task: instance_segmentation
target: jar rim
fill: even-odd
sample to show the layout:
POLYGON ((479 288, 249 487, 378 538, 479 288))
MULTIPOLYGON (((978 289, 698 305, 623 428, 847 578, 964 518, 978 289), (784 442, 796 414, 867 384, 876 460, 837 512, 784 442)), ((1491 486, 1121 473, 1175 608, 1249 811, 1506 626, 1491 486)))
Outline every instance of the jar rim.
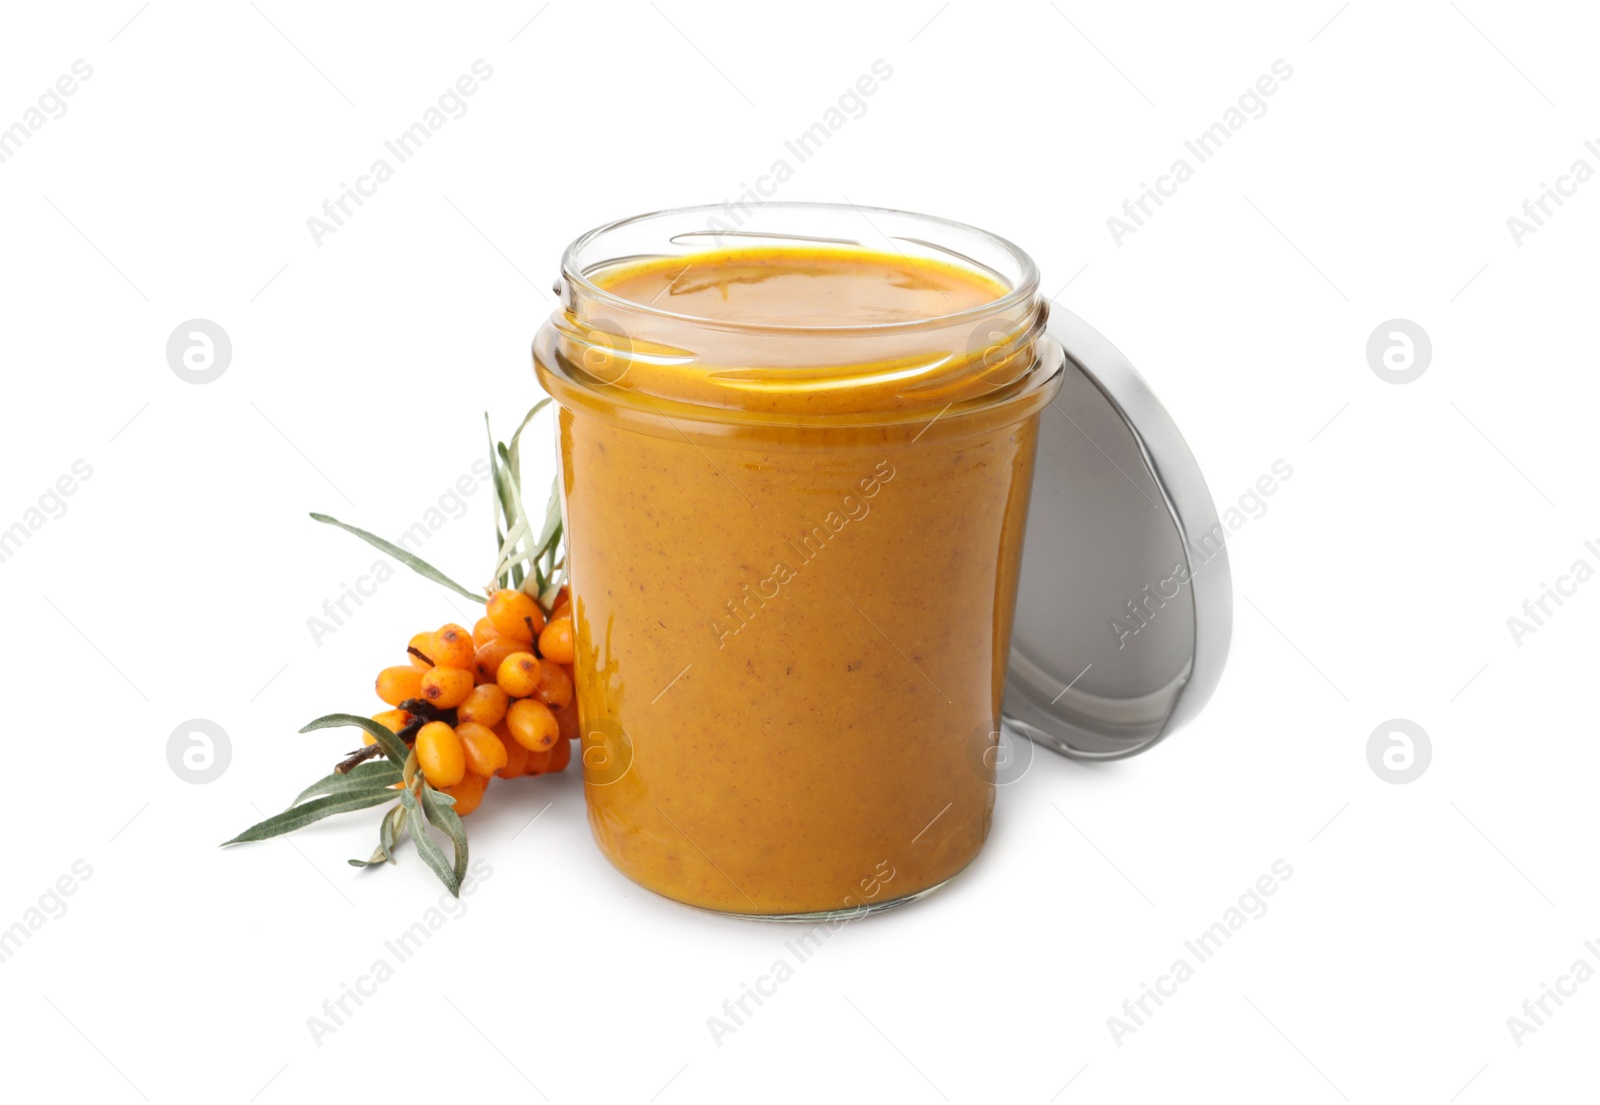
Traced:
MULTIPOLYGON (((615 294, 591 280, 580 260, 584 251, 607 235, 654 219, 707 215, 707 230, 687 232, 715 237, 750 237, 764 240, 787 239, 825 245, 867 246, 860 241, 749 231, 740 228, 718 231, 710 229, 710 218, 727 211, 728 205, 695 205, 663 209, 615 220, 587 231, 568 245, 561 259, 561 278, 591 302, 686 323, 756 333, 788 333, 812 336, 864 336, 914 332, 920 329, 947 326, 990 316, 1025 303, 1038 294, 1039 272, 1031 256, 1006 238, 960 221, 893 208, 815 201, 762 201, 755 206, 760 212, 854 212, 872 227, 871 214, 914 221, 961 234, 973 235, 1005 254, 1016 266, 1017 278, 1003 295, 969 308, 916 319, 855 325, 800 325, 788 323, 733 322, 671 311, 615 294)), ((899 239, 932 248, 980 273, 991 267, 934 241, 903 237, 899 239)), ((905 256, 890 236, 878 230, 894 251, 905 256)), ((669 239, 674 242, 688 235, 680 232, 669 239)))

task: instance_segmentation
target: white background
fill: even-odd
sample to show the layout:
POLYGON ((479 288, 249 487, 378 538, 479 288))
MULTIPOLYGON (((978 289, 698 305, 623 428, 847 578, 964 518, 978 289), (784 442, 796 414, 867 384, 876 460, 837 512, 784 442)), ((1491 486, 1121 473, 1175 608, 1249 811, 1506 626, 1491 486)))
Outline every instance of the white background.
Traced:
MULTIPOLYGON (((1592 692, 1600 583, 1588 582, 1519 646, 1505 622, 1600 540, 1592 483, 1596 181, 1518 245, 1505 221, 1600 139, 1595 15, 1572 3, 1245 4, 929 3, 360 5, 124 3, 8 6, 0 32, 0 127, 14 123, 79 58, 94 74, 0 170, 6 431, 0 438, 0 529, 18 521, 77 459, 94 473, 1 569, 7 855, 0 928, 20 919, 78 859, 93 873, 0 969, 0 1048, 13 1096, 109 1101, 286 1101, 441 1093, 554 1101, 862 1100, 1072 1102, 1182 1099, 1200 1093, 1269 1101, 1566 1101, 1593 1083, 1600 980, 1583 985, 1519 1046, 1506 1023, 1600 939, 1592 692), (318 713, 373 709, 371 678, 411 633, 469 612, 420 578, 397 576, 320 643, 306 621, 373 565, 369 549, 305 518, 315 508, 394 535, 419 519, 482 451, 482 411, 505 433, 538 394, 527 355, 563 245, 588 227, 629 213, 737 196, 880 57, 894 73, 780 195, 901 207, 978 223, 1031 251, 1055 294, 1132 357, 1184 429, 1220 505, 1232 504, 1279 458, 1294 472, 1232 541, 1237 621, 1227 674, 1202 718, 1148 756, 1094 768, 1046 756, 1001 798, 993 835, 977 865, 925 903, 846 927, 719 1047, 706 1021, 770 968, 794 930, 705 916, 639 890, 605 864, 588 835, 576 774, 496 786, 467 827, 492 875, 427 945, 319 1045, 307 1025, 436 902, 440 889, 408 847, 399 866, 367 874, 344 864, 373 845, 375 811, 239 850, 216 846, 326 769, 352 738, 294 731, 318 713), (1105 223, 1281 57, 1294 76, 1144 227, 1117 244, 1105 223), (305 224, 479 58, 494 74, 429 144, 319 246, 305 224), (1136 1032, 1116 1040, 1106 1024, 1280 858, 1294 877, 1136 1032), (234 343, 228 371, 205 387, 178 380, 164 358, 169 333, 192 317, 216 320, 234 343), (1374 327, 1399 316, 1427 329, 1434 359, 1415 384, 1380 381, 1364 354, 1374 327), (206 786, 183 781, 167 766, 168 735, 190 718, 214 720, 231 737, 231 766, 206 786), (1420 780, 1396 786, 1368 767, 1368 735, 1397 716, 1429 733, 1433 760, 1420 780)), ((476 579, 492 550, 487 491, 427 543, 427 558, 476 579)))

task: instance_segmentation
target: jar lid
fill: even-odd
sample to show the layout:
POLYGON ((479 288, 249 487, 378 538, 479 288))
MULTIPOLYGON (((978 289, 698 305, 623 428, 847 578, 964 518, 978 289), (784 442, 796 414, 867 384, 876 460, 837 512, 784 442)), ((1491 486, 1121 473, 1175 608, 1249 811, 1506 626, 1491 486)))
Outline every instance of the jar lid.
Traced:
POLYGON ((1223 527, 1196 460, 1167 412, 1125 356, 1077 315, 1052 307, 1048 334, 1066 352, 1063 387, 1042 414, 1003 712, 1003 721, 1043 746, 1075 758, 1110 759, 1139 753, 1196 716, 1213 693, 1224 666, 1232 629, 1232 588, 1223 527))

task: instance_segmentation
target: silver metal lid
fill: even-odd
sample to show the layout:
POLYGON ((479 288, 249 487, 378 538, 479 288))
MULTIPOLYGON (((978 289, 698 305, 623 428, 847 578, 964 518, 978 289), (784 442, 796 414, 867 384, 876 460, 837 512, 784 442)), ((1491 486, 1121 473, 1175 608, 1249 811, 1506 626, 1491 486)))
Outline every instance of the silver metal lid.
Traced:
POLYGON ((1223 528, 1199 467, 1170 416, 1126 358, 1092 327, 1068 311, 1052 309, 1048 333, 1066 352, 1065 379, 1058 395, 1042 415, 1002 720, 1044 746, 1072 757, 1107 760, 1141 752, 1197 715, 1214 691, 1225 663, 1232 627, 1232 588, 1223 528))

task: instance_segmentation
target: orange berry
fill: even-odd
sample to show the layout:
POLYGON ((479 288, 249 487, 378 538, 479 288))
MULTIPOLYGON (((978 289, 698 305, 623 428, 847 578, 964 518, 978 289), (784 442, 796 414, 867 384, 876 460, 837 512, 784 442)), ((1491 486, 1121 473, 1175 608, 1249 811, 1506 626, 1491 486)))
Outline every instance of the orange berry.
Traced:
POLYGON ((507 755, 507 763, 496 773, 501 777, 507 779, 519 778, 527 773, 527 764, 530 753, 524 746, 514 739, 507 725, 503 722, 492 730, 501 740, 507 755))
POLYGON ((392 709, 372 716, 372 720, 382 724, 392 732, 397 733, 412 721, 413 715, 408 711, 401 709, 392 709))
POLYGON ((454 708, 464 702, 474 687, 473 673, 462 668, 440 666, 421 673, 420 688, 421 697, 433 705, 443 708, 454 708))
POLYGON ((546 750, 537 752, 529 752, 526 771, 527 775, 539 775, 549 772, 552 750, 546 750))
POLYGON ((492 684, 496 682, 499 668, 506 657, 516 653, 527 651, 528 646, 505 637, 501 637, 488 642, 479 648, 474 657, 473 668, 478 684, 492 684))
POLYGON ((476 621, 472 630, 472 637, 475 649, 492 640, 503 636, 486 616, 476 621))
POLYGON ((433 666, 433 657, 431 652, 433 645, 433 636, 431 632, 424 631, 413 635, 408 642, 408 654, 412 666, 424 669, 433 666), (424 658, 419 658, 414 652, 421 652, 424 658))
POLYGON ((462 742, 452 727, 445 723, 435 721, 422 726, 417 735, 414 746, 419 767, 428 783, 436 788, 448 787, 460 783, 466 772, 465 752, 462 742))
POLYGON ((513 698, 522 698, 533 694, 541 682, 541 662, 529 652, 518 652, 505 657, 497 671, 497 683, 504 692, 513 698))
POLYGON ((570 762, 572 754, 571 742, 566 740, 558 740, 549 753, 550 758, 548 771, 553 773, 563 771, 570 762))
POLYGON ((557 663, 540 663, 540 683, 534 694, 553 708, 558 709, 567 705, 573 700, 574 686, 572 677, 568 669, 557 663))
POLYGON ((559 727, 554 715, 546 704, 534 699, 523 699, 511 703, 505 720, 512 737, 531 752, 544 752, 556 743, 559 736, 559 727))
POLYGON ((441 627, 433 636, 432 651, 424 649, 437 666, 463 668, 469 668, 476 649, 470 632, 460 625, 450 623, 441 627))
POLYGON ((573 623, 569 616, 551 620, 540 635, 539 648, 541 656, 560 664, 571 664, 574 660, 573 623))
MULTIPOLYGON (((372 715, 372 720, 386 727, 392 732, 397 733, 412 721, 413 715, 407 711, 399 709, 393 709, 372 715)), ((363 743, 369 745, 377 742, 369 733, 363 733, 363 743)))
POLYGON ((494 683, 476 685, 457 709, 458 719, 463 722, 474 722, 491 728, 503 719, 509 704, 508 695, 494 683))
POLYGON ((486 777, 469 771, 456 785, 438 788, 455 799, 454 809, 458 816, 466 816, 478 808, 483 798, 488 782, 486 777))
POLYGON ((501 635, 530 645, 545 624, 544 613, 532 597, 520 591, 507 589, 498 591, 489 599, 486 609, 488 618, 499 631, 501 635))
POLYGON ((581 738, 580 723, 576 704, 571 703, 555 711, 560 735, 563 740, 572 740, 581 738))
POLYGON ((463 722, 456 727, 456 733, 463 745, 468 770, 475 775, 489 776, 507 764, 507 752, 504 744, 491 728, 477 722, 463 722))
POLYGON ((388 667, 380 671, 375 682, 376 695, 384 702, 391 706, 398 706, 405 700, 418 697, 423 677, 426 673, 420 668, 408 665, 388 667))

